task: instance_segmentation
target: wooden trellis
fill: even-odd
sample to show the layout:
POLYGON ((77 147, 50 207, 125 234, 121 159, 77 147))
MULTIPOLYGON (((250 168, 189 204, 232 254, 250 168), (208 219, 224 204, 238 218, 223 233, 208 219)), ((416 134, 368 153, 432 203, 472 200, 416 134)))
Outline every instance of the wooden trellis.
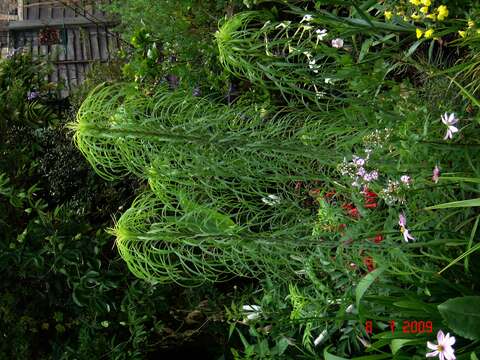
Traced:
POLYGON ((120 46, 119 38, 110 31, 116 24, 115 20, 107 17, 99 6, 109 0, 98 1, 74 0, 17 0, 16 7, 10 4, 8 18, 3 23, 3 30, 0 24, 1 57, 4 57, 14 49, 31 52, 34 57, 47 56, 51 59, 54 65, 54 71, 50 76, 49 81, 65 84, 61 97, 67 96, 70 90, 84 80, 86 71, 93 62, 107 62, 113 59, 120 46))

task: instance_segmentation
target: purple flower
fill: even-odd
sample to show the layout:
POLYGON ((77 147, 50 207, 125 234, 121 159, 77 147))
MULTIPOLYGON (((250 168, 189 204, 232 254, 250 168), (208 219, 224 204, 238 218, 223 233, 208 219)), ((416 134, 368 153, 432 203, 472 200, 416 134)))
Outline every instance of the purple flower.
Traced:
POLYGON ((378 172, 376 171, 372 171, 372 172, 364 174, 363 179, 364 181, 369 182, 373 181, 378 179, 378 172))
POLYGON ((440 170, 438 166, 435 166, 432 173, 432 180, 434 183, 438 183, 440 175, 440 170))
POLYGON ((405 215, 402 213, 400 213, 399 216, 399 221, 398 223, 400 227, 400 231, 402 234, 404 238, 405 242, 407 242, 410 240, 415 240, 415 238, 409 234, 409 230, 406 227, 406 223, 407 223, 405 215))
POLYGON ((447 131, 444 140, 451 139, 452 139, 454 133, 458 132, 459 131, 457 127, 453 126, 460 120, 456 118, 454 113, 451 113, 449 116, 448 113, 444 113, 444 115, 441 115, 441 119, 443 123, 447 126, 447 131))
POLYGON ((331 43, 332 47, 337 48, 342 48, 344 44, 344 40, 340 38, 335 38, 337 39, 333 39, 331 43))
POLYGON ((445 336, 442 330, 439 330, 437 334, 437 344, 427 341, 427 347, 433 351, 426 354, 426 357, 434 357, 439 356, 439 360, 455 360, 456 358, 454 354, 453 344, 455 343, 456 339, 448 333, 445 336))
POLYGON ((402 183, 403 183, 408 186, 409 184, 410 186, 411 181, 411 177, 407 175, 402 175, 400 179, 402 183))
POLYGON ((31 91, 27 93, 27 100, 31 101, 39 97, 39 93, 35 91, 31 91))
POLYGON ((360 167, 357 172, 357 175, 361 176, 359 177, 364 177, 366 173, 365 169, 362 167, 360 167))

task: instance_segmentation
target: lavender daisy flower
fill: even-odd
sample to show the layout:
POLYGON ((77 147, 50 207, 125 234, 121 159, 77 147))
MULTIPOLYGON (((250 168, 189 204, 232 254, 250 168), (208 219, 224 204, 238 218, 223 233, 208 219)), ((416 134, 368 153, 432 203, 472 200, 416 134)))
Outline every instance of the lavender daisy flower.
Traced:
POLYGON ((434 357, 439 356, 439 360, 455 360, 456 358, 454 354, 453 344, 455 343, 456 339, 448 333, 445 336, 442 330, 439 330, 437 334, 437 344, 427 341, 427 347, 433 351, 426 354, 426 357, 434 357))
POLYGON ((400 214, 399 215, 399 221, 398 223, 400 227, 400 231, 403 235, 405 242, 407 242, 410 240, 415 240, 415 238, 414 237, 410 235, 409 231, 406 227, 406 218, 404 214, 402 213, 400 214))
POLYGON ((451 139, 452 139, 454 133, 458 132, 459 131, 457 127, 453 126, 458 122, 459 119, 455 117, 455 113, 451 113, 449 116, 448 113, 444 113, 441 117, 442 122, 447 126, 447 131, 444 140, 451 139))
POLYGON ((438 183, 440 175, 440 170, 438 166, 435 166, 432 172, 432 180, 435 184, 438 183))

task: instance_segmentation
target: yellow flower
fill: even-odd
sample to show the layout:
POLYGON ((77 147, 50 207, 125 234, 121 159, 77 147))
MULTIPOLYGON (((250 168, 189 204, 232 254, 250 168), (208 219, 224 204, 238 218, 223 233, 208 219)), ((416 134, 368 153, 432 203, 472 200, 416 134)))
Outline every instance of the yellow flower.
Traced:
POLYGON ((468 26, 469 28, 473 28, 475 25, 475 24, 473 20, 468 20, 468 26))
POLYGON ((444 5, 442 5, 437 8, 438 15, 438 19, 439 21, 443 21, 447 16, 448 18, 449 12, 446 6, 444 5))
POLYGON ((436 14, 432 13, 431 14, 427 14, 426 17, 427 18, 432 19, 430 20, 436 21, 436 14))
POLYGON ((416 35, 417 39, 420 39, 422 37, 423 33, 423 32, 422 30, 417 28, 416 31, 416 35))
POLYGON ((431 4, 431 0, 423 0, 421 1, 424 6, 430 6, 431 4))
POLYGON ((411 18, 415 20, 417 20, 421 19, 421 16, 415 13, 411 15, 411 18))
POLYGON ((425 13, 423 14, 427 14, 429 9, 428 6, 424 6, 420 8, 420 12, 425 13))
POLYGON ((433 29, 429 29, 425 31, 425 38, 427 39, 432 38, 434 31, 433 29))
POLYGON ((417 6, 421 4, 421 0, 409 0, 410 3, 414 5, 418 5, 417 6))
POLYGON ((458 33, 463 39, 466 35, 466 31, 458 31, 458 33))
POLYGON ((386 20, 388 20, 392 19, 393 15, 391 11, 385 11, 384 14, 386 20))

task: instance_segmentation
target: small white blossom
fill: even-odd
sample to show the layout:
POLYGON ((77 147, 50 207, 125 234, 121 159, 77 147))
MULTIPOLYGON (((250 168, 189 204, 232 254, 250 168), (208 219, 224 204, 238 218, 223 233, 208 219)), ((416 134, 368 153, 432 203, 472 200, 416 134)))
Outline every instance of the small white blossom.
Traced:
POLYGON ((454 113, 451 113, 449 116, 448 113, 444 113, 441 117, 442 122, 447 126, 447 131, 444 140, 451 139, 452 139, 454 133, 455 133, 459 131, 457 127, 453 126, 460 120, 456 118, 454 113))
POLYGON ((438 344, 435 344, 429 341, 427 343, 427 347, 433 351, 426 354, 426 357, 434 357, 439 356, 439 360, 455 360, 456 358, 454 354, 454 350, 452 346, 455 344, 456 339, 448 333, 445 336, 442 330, 439 330, 437 334, 437 340, 438 344))
POLYGON ((313 16, 309 14, 308 14, 304 15, 304 16, 300 22, 301 23, 305 22, 309 22, 313 20, 313 16))
POLYGON ((261 307, 257 305, 243 305, 242 308, 245 313, 247 320, 251 321, 256 319, 260 317, 261 309, 261 307))
POLYGON ((333 84, 333 80, 330 78, 325 78, 324 81, 326 84, 333 84))
POLYGON ((337 48, 342 48, 344 44, 344 40, 340 38, 335 38, 337 39, 333 39, 331 43, 332 47, 337 48))
POLYGON ((325 29, 319 30, 321 29, 318 29, 314 32, 317 34, 317 38, 316 45, 317 43, 317 46, 319 41, 323 41, 326 36, 328 35, 328 31, 325 29))
POLYGON ((266 197, 262 198, 262 202, 270 206, 272 206, 276 205, 280 203, 280 199, 278 196, 271 194, 266 197))
POLYGON ((407 175, 402 175, 400 179, 403 184, 407 185, 407 186, 411 184, 411 177, 407 175))

